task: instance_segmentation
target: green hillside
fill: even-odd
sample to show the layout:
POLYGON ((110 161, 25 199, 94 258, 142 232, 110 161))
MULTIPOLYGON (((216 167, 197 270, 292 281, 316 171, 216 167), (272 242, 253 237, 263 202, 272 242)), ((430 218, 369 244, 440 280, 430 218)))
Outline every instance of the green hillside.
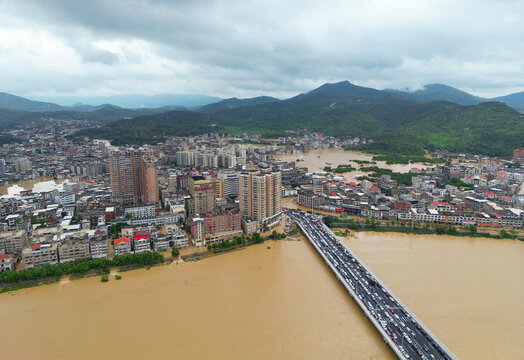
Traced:
MULTIPOLYGON (((244 132, 261 133, 267 137, 283 136, 286 130, 306 129, 340 137, 360 137, 371 138, 376 141, 362 149, 372 152, 387 154, 422 155, 427 151, 444 149, 456 152, 476 153, 495 156, 510 157, 514 148, 524 148, 524 115, 500 102, 483 102, 476 105, 464 106, 444 101, 413 101, 399 94, 357 86, 346 81, 334 84, 326 84, 310 92, 286 100, 265 102, 260 104, 222 109, 209 114, 187 111, 172 111, 147 114, 147 109, 142 112, 108 107, 88 113, 65 112, 64 116, 88 117, 106 125, 80 131, 76 135, 110 139, 116 144, 135 143, 154 143, 162 140, 167 136, 197 135, 206 132, 244 132), (124 116, 133 118, 122 120, 124 116)), ((40 113, 11 113, 9 117, 35 117, 40 113)))
POLYGON ((265 96, 256 97, 245 99, 232 98, 223 100, 218 102, 206 105, 197 109, 198 112, 208 113, 208 114, 223 110, 243 107, 255 105, 280 101, 281 100, 271 97, 265 96))
POLYGON ((487 100, 449 86, 441 84, 427 84, 421 89, 413 91, 389 90, 392 92, 397 93, 409 99, 417 101, 426 101, 441 100, 451 102, 462 105, 474 105, 487 100))
POLYGON ((64 109, 63 107, 53 103, 46 102, 34 101, 21 97, 6 93, 0 92, 0 108, 15 110, 30 111, 54 111, 64 109))
POLYGON ((171 111, 159 114, 139 116, 131 119, 124 119, 112 122, 104 126, 82 130, 75 134, 75 137, 86 136, 94 138, 102 138, 110 140, 112 144, 116 145, 154 143, 160 142, 168 136, 182 136, 197 135, 222 129, 216 127, 207 115, 189 111, 171 111))

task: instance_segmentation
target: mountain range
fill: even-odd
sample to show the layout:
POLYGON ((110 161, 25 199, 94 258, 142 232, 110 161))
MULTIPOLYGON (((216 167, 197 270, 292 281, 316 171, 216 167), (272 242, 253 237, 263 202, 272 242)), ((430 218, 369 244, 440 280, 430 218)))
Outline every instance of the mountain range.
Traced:
POLYGON ((116 108, 141 109, 149 109, 164 108, 165 110, 178 109, 192 109, 200 107, 223 100, 221 98, 203 95, 170 94, 146 95, 121 95, 85 97, 75 97, 74 100, 83 100, 70 105, 58 105, 57 102, 68 103, 72 99, 65 97, 57 97, 54 102, 30 100, 26 98, 6 93, 0 92, 0 108, 4 108, 13 110, 32 111, 55 111, 62 110, 67 111, 71 110, 88 112, 100 109, 108 106, 116 108))
MULTIPOLYGON (((89 112, 65 110, 40 112, 0 109, 0 128, 8 128, 24 121, 43 121, 38 119, 66 117, 96 121, 102 126, 78 131, 76 136, 88 136, 110 139, 114 144, 139 143, 156 143, 168 136, 196 135, 206 132, 257 132, 269 138, 286 134, 286 130, 306 129, 340 137, 362 137, 375 139, 374 143, 366 147, 366 151, 381 153, 414 154, 423 154, 427 151, 444 149, 456 152, 478 153, 487 155, 509 157, 515 148, 524 148, 524 115, 502 102, 477 98, 453 88, 435 84, 414 92, 372 89, 344 82, 325 84, 307 93, 283 100, 267 97, 260 97, 248 99, 227 99, 192 110, 171 110, 167 108, 145 109, 124 109, 108 105, 89 112), (445 97, 445 100, 431 100, 434 96, 445 97)), ((509 95, 506 100, 518 105, 524 93, 509 95)))
MULTIPOLYGON (((57 105, 61 102, 70 102, 71 98, 63 97, 56 97, 54 102, 40 101, 31 100, 18 96, 0 92, 0 108, 28 111, 46 111, 69 110, 89 112, 109 106, 117 108, 139 109, 150 108, 162 108, 166 110, 196 110, 206 113, 212 113, 220 110, 254 105, 279 101, 279 99, 267 96, 262 96, 246 99, 231 98, 227 99, 203 95, 168 94, 148 95, 140 95, 136 94, 124 95, 80 97, 74 97, 83 101, 69 105, 57 105)), ((442 100, 462 105, 473 105, 489 101, 499 101, 519 111, 524 111, 524 91, 494 98, 482 98, 444 84, 428 84, 415 91, 390 89, 380 90, 362 87, 351 84, 354 88, 353 96, 359 96, 359 91, 373 92, 377 94, 384 92, 394 93, 414 101, 429 101, 442 100)), ((324 91, 326 84, 312 91, 324 91)))

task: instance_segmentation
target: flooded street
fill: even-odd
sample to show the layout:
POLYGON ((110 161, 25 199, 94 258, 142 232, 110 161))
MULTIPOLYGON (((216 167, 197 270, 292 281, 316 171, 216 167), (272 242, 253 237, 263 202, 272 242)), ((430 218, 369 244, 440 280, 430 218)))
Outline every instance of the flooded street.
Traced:
MULTIPOLYGON (((122 273, 123 280, 101 283, 99 277, 78 280, 0 294, 0 346, 6 358, 71 359, 90 359, 103 353, 103 358, 258 359, 394 359, 392 353, 307 241, 281 241, 265 243, 193 263, 182 263, 122 273)), ((524 300, 524 244, 507 240, 455 238, 451 237, 361 233, 358 237, 343 239, 351 248, 461 359, 511 359, 524 357, 519 341, 524 335, 522 304, 524 300)))
MULTIPOLYGON (((340 149, 313 150, 305 154, 293 154, 275 157, 281 160, 290 162, 299 159, 304 161, 295 162, 297 167, 307 167, 309 172, 322 171, 325 166, 330 166, 334 169, 339 165, 349 164, 358 169, 359 165, 351 160, 357 160, 372 161, 373 155, 359 152, 347 151, 340 149)), ((364 164, 361 166, 376 166, 383 168, 391 169, 392 171, 405 173, 409 172, 411 168, 415 167, 419 168, 426 168, 432 166, 426 166, 422 163, 404 164, 387 164, 383 161, 379 161, 375 164, 364 164)), ((362 172, 357 170, 349 173, 340 174, 347 181, 356 181, 358 176, 366 175, 366 172, 362 172)))

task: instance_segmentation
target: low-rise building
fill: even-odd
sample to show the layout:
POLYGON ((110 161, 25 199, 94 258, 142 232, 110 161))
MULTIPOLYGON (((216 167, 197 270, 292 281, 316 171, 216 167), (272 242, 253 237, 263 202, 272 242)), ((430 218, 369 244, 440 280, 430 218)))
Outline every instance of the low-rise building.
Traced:
POLYGON ((6 271, 13 270, 15 269, 15 267, 12 255, 8 254, 0 254, 0 273, 2 273, 6 271))
POLYGON ((126 216, 127 215, 131 216, 132 219, 141 219, 154 218, 156 215, 156 209, 155 205, 143 205, 145 206, 141 206, 126 208, 124 212, 126 216))
POLYGON ((133 249, 135 254, 140 253, 152 252, 151 251, 151 243, 150 245, 151 239, 150 241, 151 236, 148 234, 144 234, 146 235, 138 235, 133 237, 133 249))
POLYGON ((298 194, 298 204, 306 207, 315 209, 319 207, 320 205, 320 197, 314 193, 310 191, 299 191, 298 194))
POLYGON ((153 250, 157 252, 167 251, 171 249, 171 245, 172 236, 165 234, 159 236, 153 237, 151 241, 152 241, 153 250))
POLYGON ((21 254, 22 250, 28 245, 28 241, 27 232, 24 230, 20 230, 16 231, 12 231, 0 232, 0 250, 2 250, 7 254, 21 254))
POLYGON ((54 265, 58 263, 58 245, 55 243, 41 243, 32 245, 30 248, 25 248, 22 252, 22 257, 24 265, 26 269, 30 268, 43 266, 50 265, 54 265))
POLYGON ((194 246, 205 246, 230 238, 242 235, 241 220, 240 214, 232 214, 231 213, 213 216, 208 216, 201 218, 193 218, 191 227, 192 241, 194 246))
POLYGON ((131 254, 131 239, 128 237, 124 238, 119 238, 114 240, 114 249, 115 255, 126 255, 131 254))
POLYGON ((186 248, 189 246, 188 235, 185 231, 179 229, 172 233, 173 248, 186 248))
POLYGON ((68 263, 73 262, 78 259, 85 259, 90 258, 90 254, 89 239, 68 239, 68 240, 61 242, 59 246, 58 245, 59 261, 61 263, 68 263))
POLYGON ((89 243, 91 258, 95 259, 98 258, 107 258, 109 250, 109 243, 106 232, 103 234, 96 235, 89 238, 89 243))
POLYGON ((256 232, 260 232, 260 224, 258 221, 242 218, 241 222, 241 226, 243 231, 245 235, 249 236, 256 232))

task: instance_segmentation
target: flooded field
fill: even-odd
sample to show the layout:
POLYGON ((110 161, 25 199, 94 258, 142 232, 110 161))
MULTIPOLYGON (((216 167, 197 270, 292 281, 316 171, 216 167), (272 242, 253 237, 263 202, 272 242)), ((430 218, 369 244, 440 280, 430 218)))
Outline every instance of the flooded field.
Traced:
MULTIPOLYGON (((298 159, 303 160, 296 163, 296 166, 303 167, 307 167, 310 172, 321 171, 326 166, 330 166, 335 169, 337 165, 350 164, 358 170, 359 165, 351 160, 359 160, 372 161, 373 155, 359 152, 350 151, 346 151, 342 149, 328 149, 326 150, 314 150, 304 154, 293 154, 276 157, 285 161, 295 161, 298 159)), ((362 166, 376 166, 393 170, 391 171, 406 173, 413 167, 422 168, 430 167, 420 163, 406 164, 387 164, 383 161, 378 161, 377 164, 365 164, 362 166)), ((358 176, 366 175, 366 172, 362 172, 357 170, 350 173, 340 174, 348 181, 355 181, 358 176)))

